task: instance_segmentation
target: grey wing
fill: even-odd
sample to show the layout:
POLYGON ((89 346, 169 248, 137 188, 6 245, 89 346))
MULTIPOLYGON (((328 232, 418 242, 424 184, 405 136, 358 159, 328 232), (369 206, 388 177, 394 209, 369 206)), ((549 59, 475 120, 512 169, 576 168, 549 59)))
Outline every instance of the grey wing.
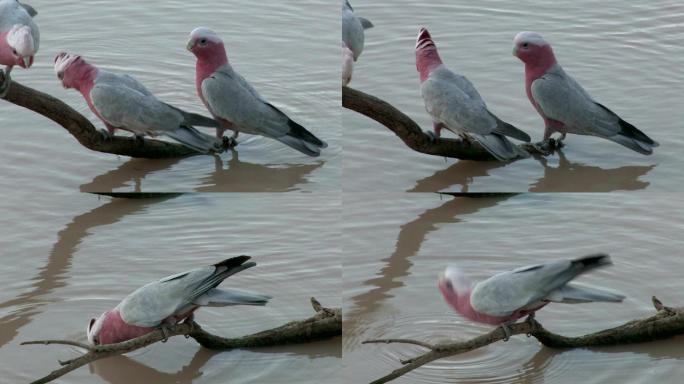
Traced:
POLYGON ((351 10, 347 9, 342 11, 342 41, 350 48, 353 53, 354 61, 357 61, 363 50, 365 38, 364 29, 362 23, 354 14, 351 10))
POLYGON ((26 25, 30 27, 33 33, 34 42, 34 46, 37 52, 39 47, 40 39, 40 35, 38 26, 33 20, 28 10, 15 0, 5 0, 0 2, 0 26, 0 33, 8 31, 16 24, 26 25))
POLYGON ((160 133, 178 128, 183 120, 181 114, 161 102, 151 95, 147 95, 127 87, 122 84, 116 85, 97 83, 90 92, 91 99, 94 107, 103 119, 112 126, 126 129, 138 133, 160 133))
POLYGON ((118 307, 124 321, 130 324, 147 327, 157 326, 165 319, 183 308, 187 308, 198 296, 196 288, 211 277, 215 270, 212 265, 171 276, 144 286, 132 293, 123 300, 118 307))
POLYGON ((427 111, 431 114, 434 120, 442 123, 451 129, 485 135, 494 132, 497 127, 497 121, 488 111, 485 104, 471 85, 472 89, 464 89, 455 81, 444 81, 430 76, 421 86, 421 90, 426 106, 427 111))
POLYGON ((202 92, 212 113, 237 125, 238 129, 247 133, 263 135, 269 137, 281 137, 289 132, 288 117, 265 102, 248 82, 234 71, 218 71, 202 82, 202 92))
POLYGON ((564 285, 577 274, 573 272, 571 260, 560 260, 554 262, 520 268, 515 270, 501 273, 476 284, 471 294, 471 305, 478 311, 493 316, 506 316, 520 309, 540 303, 553 291, 564 285))
POLYGON ((578 133, 608 137, 617 134, 621 129, 618 123, 620 119, 615 115, 610 113, 598 105, 576 81, 559 69, 548 73, 534 81, 531 86, 531 92, 535 101, 547 117, 561 122, 578 133))

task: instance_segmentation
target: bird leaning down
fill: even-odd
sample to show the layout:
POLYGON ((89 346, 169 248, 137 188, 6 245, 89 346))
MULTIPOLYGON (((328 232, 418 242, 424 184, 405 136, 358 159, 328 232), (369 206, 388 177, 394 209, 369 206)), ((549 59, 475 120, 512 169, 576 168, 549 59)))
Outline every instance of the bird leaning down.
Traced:
POLYGON ((326 148, 327 144, 290 118, 284 113, 268 102, 229 64, 224 44, 215 32, 205 27, 199 27, 192 31, 186 48, 196 56, 196 89, 199 97, 216 120, 222 123, 216 132, 218 138, 221 139, 225 130, 234 130, 233 139, 237 138, 239 132, 264 136, 277 140, 309 156, 319 156, 321 149, 326 148))
POLYGON ((250 256, 237 256, 212 265, 198 268, 170 276, 143 286, 127 296, 114 308, 89 321, 87 329, 87 338, 92 345, 100 345, 118 343, 144 335, 160 328, 166 333, 164 326, 193 321, 194 312, 200 307, 205 306, 217 307, 241 305, 251 305, 264 306, 272 296, 232 288, 224 289, 217 288, 225 279, 241 271, 256 266, 255 262, 248 262, 250 256))
POLYGON ((106 137, 111 137, 118 128, 135 133, 135 137, 165 135, 200 153, 220 152, 223 144, 210 135, 199 132, 194 126, 218 127, 218 122, 212 119, 184 111, 160 101, 142 84, 128 74, 121 75, 100 69, 88 63, 80 56, 61 52, 55 59, 55 71, 64 88, 73 88, 79 91, 85 99, 92 112, 102 120, 107 129, 106 137))
POLYGON ((343 55, 342 68, 342 86, 348 85, 352 77, 354 61, 356 62, 364 49, 365 35, 364 29, 373 28, 374 25, 368 20, 362 17, 356 16, 350 2, 346 0, 342 3, 342 51, 343 55))
POLYGON ((528 266, 497 274, 475 284, 458 268, 450 266, 439 276, 438 286, 446 302, 457 312, 466 318, 478 322, 502 326, 507 340, 510 333, 508 326, 524 316, 533 317, 535 312, 551 302, 572 304, 594 302, 622 302, 626 296, 600 289, 569 283, 582 274, 613 264, 607 254, 595 254, 572 260, 560 260, 548 263, 528 266))
POLYGON ((525 88, 529 100, 545 122, 544 140, 541 144, 542 148, 547 147, 554 131, 561 133, 561 140, 565 139, 567 133, 600 137, 610 140, 645 155, 650 155, 659 144, 634 126, 621 118, 605 106, 597 102, 569 75, 565 72, 556 59, 551 45, 540 35, 534 32, 519 32, 514 39, 513 55, 519 58, 525 65, 525 88))
POLYGON ((34 8, 26 4, 21 3, 16 0, 0 0, 0 64, 5 65, 4 79, 0 86, 0 98, 4 98, 7 94, 11 81, 10 74, 14 66, 18 65, 23 68, 28 69, 33 65, 35 56, 39 48, 40 39, 40 35, 38 27, 32 18, 38 14, 34 8))
POLYGON ((490 111, 482 98, 471 82, 465 77, 449 70, 443 63, 440 57, 436 46, 427 29, 421 28, 418 34, 415 50, 416 67, 420 76, 420 87, 426 110, 433 119, 434 137, 440 137, 441 130, 445 128, 461 136, 464 141, 469 143, 471 139, 476 141, 495 158, 500 161, 505 161, 528 157, 528 153, 507 139, 508 136, 525 142, 531 141, 529 135, 512 125, 501 120, 490 111))

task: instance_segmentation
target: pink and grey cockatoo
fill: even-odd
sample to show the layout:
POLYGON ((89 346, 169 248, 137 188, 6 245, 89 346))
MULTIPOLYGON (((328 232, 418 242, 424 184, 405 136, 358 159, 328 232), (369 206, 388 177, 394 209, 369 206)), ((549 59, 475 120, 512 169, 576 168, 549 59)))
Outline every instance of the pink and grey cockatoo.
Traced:
POLYGON ((418 35, 415 50, 417 69, 420 75, 421 87, 421 93, 424 100, 426 109, 433 121, 434 136, 440 137, 440 131, 445 128, 459 135, 467 142, 472 138, 476 141, 499 161, 505 161, 529 156, 526 152, 508 140, 506 136, 527 142, 531 141, 529 135, 510 124, 501 120, 489 111, 484 101, 471 82, 466 78, 449 70, 443 63, 438 53, 437 48, 426 28, 421 28, 418 35))
POLYGON ((440 275, 438 285, 443 296, 449 305, 463 316, 473 321, 495 325, 501 325, 508 336, 507 325, 514 323, 518 319, 525 316, 533 316, 535 312, 551 302, 574 304, 592 302, 620 302, 626 297, 616 293, 569 283, 580 275, 600 267, 612 265, 609 256, 605 254, 596 254, 573 260, 560 260, 543 264, 528 266, 497 274, 487 279, 474 284, 460 269, 450 266, 440 275))
POLYGON ((192 31, 186 48, 196 56, 196 87, 199 97, 214 117, 222 124, 217 130, 217 137, 222 138, 224 130, 234 130, 233 140, 241 132, 268 137, 279 141, 309 156, 319 156, 322 148, 328 147, 326 143, 320 140, 302 126, 293 121, 284 113, 268 102, 239 74, 229 64, 224 44, 214 31, 200 26, 192 31))
POLYGON ((38 13, 30 5, 23 4, 16 0, 0 0, 0 63, 6 66, 4 74, 4 80, 0 86, 0 97, 5 97, 8 91, 10 83, 10 72, 15 65, 28 69, 34 63, 34 57, 38 50, 39 46, 40 36, 38 27, 32 19, 38 13))
POLYGON ((615 142, 640 153, 649 155, 659 144, 635 127, 601 104, 597 102, 570 76, 566 73, 557 61, 551 46, 542 36, 534 32, 519 32, 514 39, 513 54, 525 63, 525 87, 528 98, 534 107, 544 120, 545 128, 543 145, 547 145, 554 132, 560 132, 562 141, 568 133, 601 137, 615 142))
POLYGON ((82 94, 91 110, 102 120, 106 127, 108 137, 114 134, 117 128, 135 133, 136 137, 163 135, 170 137, 184 145, 201 153, 220 152, 222 144, 212 136, 198 131, 192 125, 213 127, 217 127, 219 123, 213 119, 183 111, 160 101, 138 81, 129 75, 120 75, 100 69, 86 62, 82 57, 62 52, 56 56, 54 66, 56 74, 65 88, 74 88, 82 94))
POLYGON ((358 60, 364 48, 365 34, 364 30, 373 27, 373 24, 365 18, 356 16, 352 7, 348 0, 344 0, 342 4, 342 45, 343 49, 342 74, 342 81, 345 86, 351 81, 353 70, 353 63, 358 60))
POLYGON ((265 305, 271 297, 267 295, 236 289, 221 289, 215 288, 231 275, 257 265, 253 262, 248 262, 250 256, 240 256, 225 260, 216 264, 195 269, 167 277, 143 286, 127 296, 113 309, 106 311, 96 319, 91 319, 87 328, 87 338, 92 345, 101 345, 121 342, 138 337, 169 325, 192 320, 194 311, 203 306, 265 305))

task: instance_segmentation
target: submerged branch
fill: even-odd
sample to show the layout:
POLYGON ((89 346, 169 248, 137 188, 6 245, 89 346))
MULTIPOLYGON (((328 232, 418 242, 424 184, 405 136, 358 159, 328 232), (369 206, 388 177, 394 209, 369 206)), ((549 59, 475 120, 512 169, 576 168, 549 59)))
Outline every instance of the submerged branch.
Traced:
POLYGON ((88 363, 111 356, 124 354, 147 346, 160 341, 164 342, 170 337, 181 335, 194 339, 205 348, 217 350, 225 350, 237 348, 251 348, 302 343, 306 343, 341 335, 342 327, 341 308, 324 308, 315 299, 310 298, 316 315, 304 320, 291 322, 279 327, 253 334, 237 338, 225 338, 211 334, 202 329, 200 325, 194 322, 170 325, 134 339, 119 343, 99 346, 95 346, 67 340, 44 340, 24 342, 20 345, 48 345, 55 344, 77 346, 84 349, 88 352, 76 358, 65 361, 59 361, 62 368, 55 370, 48 375, 31 383, 36 384, 48 383, 88 363))
MULTIPOLYGON (((556 334, 547 330, 538 322, 531 317, 526 321, 509 326, 510 335, 526 334, 530 337, 534 337, 545 346, 551 348, 574 348, 608 346, 647 342, 664 339, 684 334, 684 307, 672 308, 663 306, 657 298, 653 297, 653 303, 658 313, 647 318, 630 321, 620 326, 577 337, 568 337, 556 334)), ((488 333, 465 341, 448 341, 437 344, 432 344, 410 339, 385 339, 364 341, 364 344, 371 343, 398 343, 419 345, 429 350, 425 353, 410 359, 401 361, 402 367, 395 370, 389 374, 372 382, 371 384, 387 383, 411 371, 435 360, 471 351, 505 339, 506 336, 501 326, 488 333)))
MULTIPOLYGON (((76 138, 80 144, 91 150, 101 152, 138 158, 170 158, 183 157, 201 154, 180 144, 146 138, 141 140, 131 136, 115 136, 107 138, 85 117, 62 101, 54 97, 16 82, 12 81, 5 100, 14 104, 25 108, 44 116, 60 125, 76 138)), ((0 82, 4 81, 4 73, 0 73, 0 82)))
MULTIPOLYGON (((364 115, 385 126, 397 135, 407 146, 415 151, 431 155, 467 160, 486 161, 497 160, 476 141, 470 143, 458 139, 444 138, 433 138, 424 132, 416 122, 390 104, 376 97, 349 87, 343 86, 342 91, 342 102, 344 107, 364 115)), ((540 150, 537 146, 525 143, 518 146, 532 155, 546 155, 551 154, 540 150)))

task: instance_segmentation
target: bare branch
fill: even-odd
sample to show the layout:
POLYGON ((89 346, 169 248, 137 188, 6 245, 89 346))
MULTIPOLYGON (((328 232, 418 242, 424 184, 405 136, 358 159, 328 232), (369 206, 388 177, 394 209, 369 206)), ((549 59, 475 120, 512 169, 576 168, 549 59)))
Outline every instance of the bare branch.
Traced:
MULTIPOLYGON (((8 93, 5 98, 6 101, 28 109, 44 116, 62 126, 84 146, 94 151, 139 158, 171 158, 191 156, 201 154, 180 144, 146 138, 141 140, 128 136, 116 136, 106 139, 103 134, 96 129, 88 119, 60 100, 54 97, 12 81, 8 93)), ((4 81, 4 74, 0 72, 0 82, 4 81)), ((228 145, 229 141, 224 141, 224 148, 228 145)))
POLYGON ((111 356, 123 354, 139 349, 174 336, 183 335, 194 338, 203 347, 211 349, 224 350, 238 348, 247 348, 262 347, 300 343, 305 343, 341 335, 342 327, 341 308, 326 308, 320 307, 314 316, 304 320, 291 322, 276 328, 237 338, 225 338, 211 334, 203 330, 197 323, 193 322, 166 326, 164 332, 160 329, 137 338, 119 343, 100 346, 92 346, 77 342, 65 340, 48 340, 24 342, 20 345, 51 344, 60 344, 78 346, 89 351, 80 356, 60 363, 63 367, 52 372, 48 375, 31 383, 36 384, 48 383, 88 363, 111 356))
MULTIPOLYGON (((468 143, 459 139, 441 138, 434 139, 428 135, 409 117, 388 103, 376 97, 343 85, 342 90, 342 102, 344 107, 364 115, 385 126, 393 132, 410 148, 418 152, 443 157, 455 158, 465 160, 490 161, 497 160, 477 142, 468 143)), ((548 155, 552 152, 541 152, 539 148, 530 144, 522 144, 518 146, 531 154, 540 155, 548 155)), ((557 143, 553 141, 551 151, 557 149, 557 143)))
MULTIPOLYGON (((652 297, 658 313, 647 318, 630 321, 620 326, 577 337, 567 337, 553 333, 545 329, 539 322, 530 318, 526 321, 509 326, 510 336, 524 334, 534 337, 546 347, 555 348, 576 348, 620 345, 654 341, 668 338, 684 334, 684 307, 675 308, 665 307, 656 297, 652 297)), ((417 368, 435 360, 467 352, 506 339, 503 329, 499 327, 490 332, 466 341, 449 341, 433 345, 416 340, 404 339, 370 340, 363 343, 402 343, 420 345, 430 350, 411 359, 401 361, 402 367, 379 379, 375 380, 371 384, 387 383, 417 368)))

